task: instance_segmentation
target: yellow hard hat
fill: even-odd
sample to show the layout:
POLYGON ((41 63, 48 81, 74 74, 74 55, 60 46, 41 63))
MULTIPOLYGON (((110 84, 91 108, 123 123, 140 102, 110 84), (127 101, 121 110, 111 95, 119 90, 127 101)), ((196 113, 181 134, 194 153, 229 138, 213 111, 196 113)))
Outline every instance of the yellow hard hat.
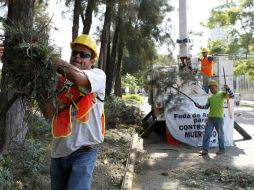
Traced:
POLYGON ((201 51, 203 53, 208 53, 208 49, 206 48, 202 48, 201 51))
POLYGON ((83 35, 78 36, 74 41, 70 43, 71 48, 73 48, 74 45, 77 44, 83 45, 89 48, 94 52, 95 56, 96 59, 97 55, 97 46, 94 40, 89 36, 85 34, 81 34, 83 35))
POLYGON ((218 83, 214 80, 210 80, 208 83, 208 86, 213 86, 213 85, 218 87, 218 83))

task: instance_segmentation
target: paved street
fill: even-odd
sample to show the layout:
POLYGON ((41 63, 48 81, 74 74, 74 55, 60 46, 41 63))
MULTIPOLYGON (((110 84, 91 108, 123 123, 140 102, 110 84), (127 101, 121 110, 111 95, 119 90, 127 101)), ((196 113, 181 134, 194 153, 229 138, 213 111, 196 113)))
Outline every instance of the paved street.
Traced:
MULTIPOLYGON (((234 111, 235 120, 248 134, 252 136, 253 140, 254 138, 254 107, 238 106, 240 107, 235 107, 235 113, 234 111)), ((238 134, 237 131, 234 130, 234 140, 237 140, 242 139, 241 135, 238 134)))

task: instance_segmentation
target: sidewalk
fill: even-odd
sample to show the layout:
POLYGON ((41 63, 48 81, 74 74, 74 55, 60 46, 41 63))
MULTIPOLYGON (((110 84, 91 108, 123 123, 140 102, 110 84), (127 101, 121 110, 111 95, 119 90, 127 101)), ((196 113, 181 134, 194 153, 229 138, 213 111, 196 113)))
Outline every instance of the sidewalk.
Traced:
POLYGON ((236 142, 234 147, 227 147, 227 152, 223 155, 216 155, 215 153, 219 148, 211 148, 209 156, 199 156, 198 152, 202 149, 201 147, 195 148, 187 146, 175 146, 166 144, 164 138, 153 133, 146 140, 139 139, 136 149, 137 151, 134 172, 132 173, 131 184, 130 188, 123 188, 122 190, 171 190, 206 189, 249 189, 253 189, 254 185, 251 181, 254 180, 253 171, 254 173, 254 165, 253 160, 254 152, 253 150, 254 140, 242 141, 236 142), (245 185, 244 180, 248 180, 245 185))
POLYGON ((241 100, 240 103, 241 106, 245 106, 254 107, 254 101, 246 100, 241 100))

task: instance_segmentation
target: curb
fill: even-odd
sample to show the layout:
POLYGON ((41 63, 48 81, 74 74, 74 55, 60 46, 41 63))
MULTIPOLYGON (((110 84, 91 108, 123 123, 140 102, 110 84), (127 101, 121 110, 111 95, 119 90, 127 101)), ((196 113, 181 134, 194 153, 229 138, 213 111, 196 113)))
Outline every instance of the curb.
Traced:
POLYGON ((127 160, 125 170, 125 174, 124 174, 122 183, 121 190, 131 190, 132 186, 133 176, 134 172, 134 168, 136 156, 138 141, 139 138, 137 133, 136 132, 133 138, 130 153, 127 160))

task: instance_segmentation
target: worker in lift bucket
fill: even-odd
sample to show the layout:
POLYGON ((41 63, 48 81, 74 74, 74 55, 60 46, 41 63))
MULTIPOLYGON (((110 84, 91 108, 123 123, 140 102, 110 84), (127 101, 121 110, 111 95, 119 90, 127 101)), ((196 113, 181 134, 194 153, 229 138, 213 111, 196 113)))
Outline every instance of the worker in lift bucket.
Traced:
POLYGON ((214 126, 218 134, 219 151, 215 154, 221 154, 225 153, 224 140, 224 133, 223 129, 224 121, 224 101, 226 97, 227 93, 231 99, 235 96, 231 90, 225 83, 224 87, 226 91, 219 91, 218 83, 214 80, 210 80, 208 83, 209 88, 212 94, 208 98, 206 105, 200 105, 197 103, 195 103, 195 106, 201 109, 206 109, 210 108, 208 116, 208 119, 206 124, 205 131, 203 138, 203 149, 201 153, 200 151, 200 155, 205 156, 203 155, 208 155, 208 151, 209 147, 210 139, 214 126))
POLYGON ((212 79, 213 73, 213 67, 214 61, 213 63, 213 58, 212 56, 208 56, 208 50, 207 48, 203 48, 201 49, 202 57, 200 61, 201 63, 201 72, 203 80, 203 88, 207 94, 208 93, 209 93, 208 81, 211 79, 212 79))

